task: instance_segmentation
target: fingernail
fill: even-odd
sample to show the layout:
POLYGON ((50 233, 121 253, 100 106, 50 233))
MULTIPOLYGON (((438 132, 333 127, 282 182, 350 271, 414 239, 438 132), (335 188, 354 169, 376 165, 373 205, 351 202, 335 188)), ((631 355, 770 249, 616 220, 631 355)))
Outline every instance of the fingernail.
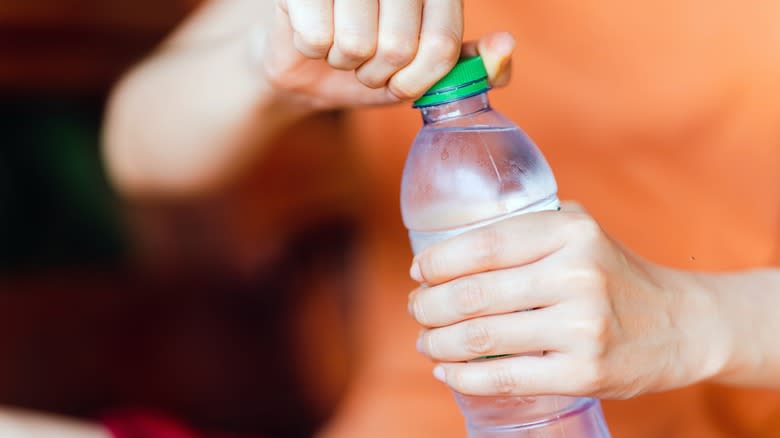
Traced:
POLYGON ((419 336, 416 342, 416 350, 420 353, 425 353, 423 343, 423 338, 419 336))
POLYGON ((414 261, 410 270, 410 277, 419 283, 422 283, 424 280, 421 271, 420 267, 417 261, 414 261))
POLYGON ((501 49, 507 52, 513 52, 516 47, 516 41, 513 35, 508 33, 504 33, 502 38, 499 39, 499 44, 501 47, 501 49))
POLYGON ((444 369, 441 365, 437 365, 433 370, 433 376, 438 380, 444 383, 446 383, 446 374, 444 369))

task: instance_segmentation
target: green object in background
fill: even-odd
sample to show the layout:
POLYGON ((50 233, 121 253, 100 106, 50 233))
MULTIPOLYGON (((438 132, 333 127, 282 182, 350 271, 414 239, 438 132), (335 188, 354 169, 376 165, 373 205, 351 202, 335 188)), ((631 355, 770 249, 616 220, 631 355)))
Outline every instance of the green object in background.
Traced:
POLYGON ((99 101, 79 99, 17 99, 0 99, 0 269, 70 265, 112 263, 122 258, 125 246, 122 229, 116 209, 117 204, 108 184, 100 159, 99 140, 102 106, 99 101))

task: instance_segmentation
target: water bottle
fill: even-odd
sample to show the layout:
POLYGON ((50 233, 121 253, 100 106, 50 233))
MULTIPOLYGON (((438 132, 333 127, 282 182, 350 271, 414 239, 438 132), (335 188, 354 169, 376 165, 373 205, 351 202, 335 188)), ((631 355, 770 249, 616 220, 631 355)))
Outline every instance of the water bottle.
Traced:
MULTIPOLYGON (((470 230, 525 213, 558 209, 557 186, 553 173, 540 151, 522 130, 490 107, 487 95, 489 87, 485 68, 480 56, 460 61, 453 70, 414 104, 422 113, 424 125, 418 134, 408 155, 402 179, 401 202, 403 221, 408 230, 413 252, 417 254, 432 244, 470 230)), ((455 392, 455 398, 465 418, 469 438, 543 437, 548 438, 600 438, 609 436, 599 402, 595 399, 557 396, 529 397, 501 396, 492 397, 468 396, 455 392)))

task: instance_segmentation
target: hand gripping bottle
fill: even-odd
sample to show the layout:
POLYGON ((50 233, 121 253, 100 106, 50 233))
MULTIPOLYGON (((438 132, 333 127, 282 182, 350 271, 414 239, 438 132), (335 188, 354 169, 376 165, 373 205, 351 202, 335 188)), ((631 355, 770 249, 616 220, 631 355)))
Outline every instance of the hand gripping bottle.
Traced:
MULTIPOLYGON (((489 88, 486 71, 480 57, 461 60, 454 69, 414 104, 422 113, 424 125, 418 134, 407 157, 402 181, 401 204, 404 224, 408 230, 413 250, 417 254, 432 244, 470 230, 525 213, 559 209, 557 186, 553 173, 540 151, 522 130, 490 107, 487 94, 489 88)), ((555 396, 529 397, 500 396, 492 397, 469 396, 455 393, 455 398, 465 418, 469 436, 473 438, 511 437, 580 438, 600 438, 609 436, 598 399, 555 396)))

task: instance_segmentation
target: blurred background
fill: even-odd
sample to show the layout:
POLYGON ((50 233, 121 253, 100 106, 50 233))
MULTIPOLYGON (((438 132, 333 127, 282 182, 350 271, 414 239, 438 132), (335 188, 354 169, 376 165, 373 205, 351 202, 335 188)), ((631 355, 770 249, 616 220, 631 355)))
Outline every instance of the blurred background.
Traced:
POLYGON ((146 1, 133 2, 69 0, 37 0, 33 1, 3 0, 0 4, 0 125, 3 133, 0 167, 0 265, 4 270, 57 265, 64 263, 111 263, 121 258, 123 253, 122 230, 116 215, 115 203, 100 165, 98 146, 103 103, 110 88, 122 72, 154 47, 186 12, 183 3, 146 1))
MULTIPOLYGON (((117 412, 141 408, 174 416, 197 428, 274 436, 307 436, 328 413, 341 386, 313 396, 300 390, 292 367, 280 358, 295 356, 280 334, 290 328, 292 303, 313 284, 325 294, 345 269, 343 245, 348 229, 339 221, 327 223, 320 229, 289 237, 284 246, 288 249, 263 271, 250 270, 239 277, 203 272, 198 276, 147 274, 137 266, 135 254, 137 225, 127 219, 139 208, 123 204, 110 186, 100 157, 100 124, 109 89, 127 68, 150 52, 197 2, 181 0, 0 0, 0 281, 0 404, 94 419, 117 412), (283 292, 256 294, 258 285, 283 292), (285 283, 294 270, 295 285, 285 283)), ((343 362, 329 367, 339 383, 346 372, 343 362)), ((177 226, 198 230, 204 226, 177 221, 177 226)), ((327 305, 318 311, 328 314, 327 305)))
MULTIPOLYGON (((404 437, 407 430, 462 430, 461 422, 447 389, 430 377, 428 365, 410 346, 418 329, 405 312, 409 250, 398 212, 398 184, 406 148, 418 126, 417 114, 408 107, 322 115, 284 137, 230 193, 192 202, 123 199, 111 186, 101 158, 100 129, 108 92, 125 71, 151 52, 199 0, 0 0, 0 413, 8 406, 95 420, 140 411, 164 414, 196 429, 256 437, 309 437, 338 407, 350 376, 370 387, 346 408, 371 407, 365 428, 404 437), (373 360, 362 374, 356 372, 360 342, 373 360), (360 149, 359 165, 345 160, 349 148, 360 149), (322 146, 321 131, 344 150, 322 146), (354 323, 351 310, 361 306, 362 326, 354 323), (338 127, 353 128, 340 139, 338 127), (376 328, 356 334, 358 326, 376 328)), ((650 260, 684 269, 723 270, 777 264, 777 215, 767 214, 766 197, 776 193, 777 101, 776 16, 777 2, 755 2, 756 8, 737 7, 730 1, 682 8, 680 2, 617 3, 527 2, 467 2, 470 38, 500 28, 515 30, 524 50, 513 88, 494 92, 494 103, 522 125, 543 148, 558 177, 562 198, 580 200, 613 236, 650 260), (755 154, 743 153, 745 143, 755 146, 755 154)), ((778 430, 776 403, 761 402, 747 389, 699 387, 604 405, 615 435, 641 426, 660 435, 703 436, 696 427, 721 427, 730 436, 777 436, 755 432, 778 430)))

